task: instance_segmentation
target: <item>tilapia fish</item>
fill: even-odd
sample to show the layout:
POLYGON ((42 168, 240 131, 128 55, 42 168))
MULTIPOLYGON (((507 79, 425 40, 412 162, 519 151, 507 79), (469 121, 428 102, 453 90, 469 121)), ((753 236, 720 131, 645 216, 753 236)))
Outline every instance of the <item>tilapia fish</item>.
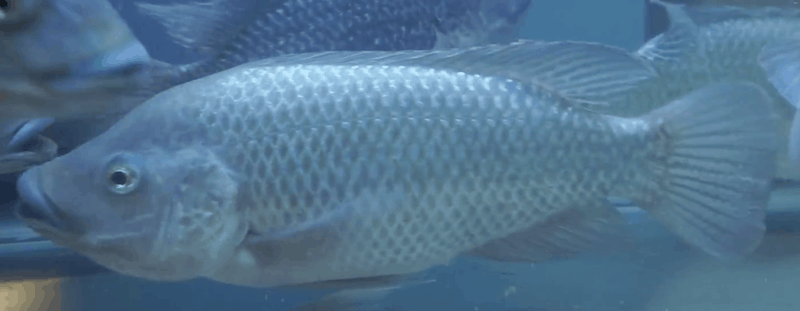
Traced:
POLYGON ((800 51, 785 47, 800 37, 800 9, 792 7, 746 7, 672 4, 660 1, 651 1, 666 7, 671 25, 666 32, 652 39, 635 52, 635 56, 647 62, 657 75, 653 79, 644 82, 621 103, 602 108, 596 111, 622 116, 637 116, 667 104, 676 99, 711 83, 745 81, 757 84, 767 91, 776 112, 780 116, 779 127, 783 135, 778 158, 778 179, 800 179, 800 166, 790 160, 790 143, 795 157, 800 157, 800 125, 794 125, 796 134, 792 134, 792 124, 795 117, 797 94, 800 90, 796 84, 791 88, 785 88, 792 80, 790 71, 800 65, 800 51), (787 78, 789 82, 778 81, 787 78))
POLYGON ((55 121, 53 117, 65 117, 88 116, 130 107, 117 107, 117 93, 130 90, 144 85, 144 70, 150 59, 144 47, 133 35, 125 23, 107 0, 37 0, 33 1, 3 1, 0 7, 0 174, 18 171, 53 158, 56 154, 55 142, 38 134, 55 121))
POLYGON ((136 86, 144 67, 149 61, 148 53, 107 0, 30 0, 3 1, 0 11, 0 122, 14 122, 25 118, 79 116, 105 110, 114 94, 136 86))
POLYGON ((625 51, 597 44, 570 42, 525 42, 454 50, 390 52, 333 52, 279 57, 243 65, 163 91, 130 113, 108 131, 67 154, 22 173, 17 186, 23 202, 15 212, 39 233, 121 273, 154 280, 173 281, 202 277, 245 286, 281 286, 359 282, 413 274, 465 255, 510 262, 540 261, 543 254, 574 254, 620 243, 626 237, 625 221, 605 198, 613 190, 621 190, 687 242, 717 257, 730 258, 746 254, 758 245, 764 232, 764 215, 775 164, 778 135, 769 96, 757 85, 745 83, 712 84, 639 118, 624 118, 597 114, 592 109, 626 93, 640 81, 650 78, 651 71, 625 51))
POLYGON ((170 87, 249 62, 282 55, 313 52, 373 50, 377 51, 424 50, 435 48, 461 48, 496 43, 510 43, 519 39, 519 32, 533 0, 320 0, 314 1, 292 0, 265 1, 259 0, 213 0, 183 4, 137 4, 141 12, 164 26, 167 32, 179 45, 207 56, 208 60, 163 70, 155 74, 154 86, 144 91, 156 93, 170 87))
MULTIPOLYGON (((119 109, 64 119, 39 119, 32 121, 18 132, 0 133, 0 144, 4 139, 38 145, 42 140, 41 134, 58 144, 60 149, 69 150, 103 132, 131 109, 153 95, 174 86, 248 62, 286 54, 340 50, 358 51, 363 50, 423 50, 436 48, 465 47, 496 43, 509 43, 518 40, 519 30, 527 15, 532 0, 344 0, 304 1, 218 0, 217 1, 162 5, 137 3, 142 12, 164 25, 167 32, 179 45, 198 52, 206 58, 198 62, 185 65, 174 65, 152 60, 146 68, 147 74, 122 95, 102 101, 119 109)), ((0 174, 24 170, 31 164, 41 163, 52 158, 36 150, 22 149, 14 144, 0 147, 0 174)), ((12 120, 5 128, 12 128, 18 120, 12 120)), ((97 17, 118 18, 116 13, 97 17)))

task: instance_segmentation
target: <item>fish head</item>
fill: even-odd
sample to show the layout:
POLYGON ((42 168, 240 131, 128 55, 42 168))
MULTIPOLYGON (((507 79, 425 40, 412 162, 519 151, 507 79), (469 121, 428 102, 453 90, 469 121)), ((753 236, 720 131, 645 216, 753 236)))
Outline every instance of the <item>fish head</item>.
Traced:
MULTIPOLYGON (((211 274, 225 263, 244 239, 248 229, 244 214, 237 209, 238 187, 233 175, 210 154, 190 148, 164 149, 156 146, 141 150, 109 148, 108 136, 104 135, 54 160, 28 170, 20 176, 17 186, 21 201, 15 213, 32 228, 55 243, 71 248, 112 270, 129 275, 158 281, 181 281, 211 274)), ((135 144, 119 142, 115 145, 135 144)))
POLYGON ((145 48, 135 37, 125 22, 107 0, 8 0, 0 9, 0 92, 32 94, 44 97, 52 97, 60 95, 81 95, 119 92, 143 83, 150 58, 145 48))

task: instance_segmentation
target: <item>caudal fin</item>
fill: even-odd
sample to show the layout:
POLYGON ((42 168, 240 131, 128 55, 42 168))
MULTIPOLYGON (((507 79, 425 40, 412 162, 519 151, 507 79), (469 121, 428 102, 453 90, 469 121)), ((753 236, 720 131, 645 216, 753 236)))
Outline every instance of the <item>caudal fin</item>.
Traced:
POLYGON ((636 198, 637 203, 687 242, 716 257, 723 258, 734 258, 751 252, 759 245, 765 231, 765 215, 772 179, 776 170, 776 155, 778 143, 776 116, 772 109, 771 100, 763 89, 751 83, 725 83, 711 85, 691 93, 653 112, 644 118, 658 125, 656 135, 664 141, 663 148, 649 158, 652 177, 644 196, 636 198))
MULTIPOLYGON (((786 40, 771 43, 765 46, 759 54, 758 60, 768 79, 779 93, 793 106, 800 109, 800 40, 786 40)), ((800 114, 795 113, 791 128, 789 135, 789 158, 796 163, 800 163, 800 114)))

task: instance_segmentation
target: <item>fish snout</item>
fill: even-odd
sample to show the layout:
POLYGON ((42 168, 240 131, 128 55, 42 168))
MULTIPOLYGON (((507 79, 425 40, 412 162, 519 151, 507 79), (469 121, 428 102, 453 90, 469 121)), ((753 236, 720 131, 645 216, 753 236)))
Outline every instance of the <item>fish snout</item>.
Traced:
POLYGON ((17 205, 15 211, 17 217, 27 221, 32 221, 54 227, 59 228, 64 222, 62 215, 58 208, 46 195, 39 186, 39 168, 35 167, 24 172, 19 178, 17 184, 17 190, 20 197, 20 201, 17 205))

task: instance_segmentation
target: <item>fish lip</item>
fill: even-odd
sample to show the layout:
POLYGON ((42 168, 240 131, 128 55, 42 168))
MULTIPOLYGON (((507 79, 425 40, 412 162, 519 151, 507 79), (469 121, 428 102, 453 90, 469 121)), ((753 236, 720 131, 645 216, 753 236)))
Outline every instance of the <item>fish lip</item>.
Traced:
POLYGON ((40 171, 38 167, 34 167, 24 172, 19 178, 17 184, 17 189, 20 199, 15 209, 15 213, 17 217, 33 224, 54 228, 58 228, 61 221, 57 207, 45 193, 39 188, 39 177, 40 171))
POLYGON ((143 75, 151 59, 145 47, 140 42, 136 41, 89 59, 70 65, 65 73, 53 75, 46 85, 51 90, 64 93, 80 92, 97 86, 123 89, 135 86, 137 78, 143 75), (101 79, 106 81, 96 81, 101 79))

